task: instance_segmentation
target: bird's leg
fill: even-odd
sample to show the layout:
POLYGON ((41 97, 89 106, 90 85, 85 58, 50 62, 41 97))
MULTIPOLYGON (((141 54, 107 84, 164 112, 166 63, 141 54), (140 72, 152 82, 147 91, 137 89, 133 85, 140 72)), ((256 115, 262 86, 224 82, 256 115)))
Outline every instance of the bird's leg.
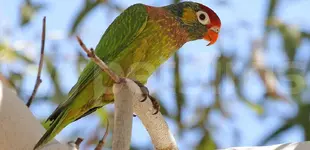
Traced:
POLYGON ((154 115, 158 113, 160 109, 160 106, 156 99, 149 94, 149 92, 148 88, 141 83, 141 82, 134 80, 133 80, 140 88, 141 89, 143 98, 140 102, 144 102, 147 98, 148 96, 150 100, 151 100, 153 108, 155 109, 155 112, 152 114, 154 115))
POLYGON ((141 89, 143 98, 140 102, 144 102, 147 98, 149 95, 150 97, 149 92, 148 88, 144 86, 141 82, 134 80, 133 80, 140 88, 141 89))

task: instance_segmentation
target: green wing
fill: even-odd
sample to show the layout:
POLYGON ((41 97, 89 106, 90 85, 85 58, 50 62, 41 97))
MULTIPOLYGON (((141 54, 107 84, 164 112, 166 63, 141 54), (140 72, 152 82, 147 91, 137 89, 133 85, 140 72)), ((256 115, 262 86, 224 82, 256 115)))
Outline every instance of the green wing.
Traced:
MULTIPOLYGON (((125 10, 122 14, 117 17, 114 21, 108 28, 102 37, 99 43, 96 48, 95 52, 97 56, 107 63, 115 59, 120 52, 135 40, 136 37, 142 32, 146 25, 148 16, 146 8, 143 4, 135 4, 125 10)), ((92 62, 90 62, 83 71, 79 78, 78 83, 74 86, 70 92, 71 96, 75 95, 84 88, 79 87, 85 85, 86 85, 96 77, 101 71, 97 65, 92 62)))
MULTIPOLYGON (((103 60, 104 62, 108 63, 116 58, 119 53, 121 52, 136 39, 136 38, 144 29, 147 23, 148 15, 145 5, 141 4, 136 4, 131 6, 118 16, 108 28, 103 35, 99 43, 96 48, 95 52, 97 56, 103 60)), ((76 96, 102 72, 98 66, 94 62, 89 62, 81 74, 77 82, 69 92, 69 99, 59 106, 47 120, 50 121, 54 120, 59 115, 63 108, 67 107, 70 104, 75 100, 76 96)))
MULTIPOLYGON (((96 48, 95 52, 97 56, 103 60, 104 62, 108 63, 116 58, 119 53, 121 52, 136 39, 136 38, 144 29, 146 25, 148 17, 148 12, 147 14, 146 6, 142 4, 135 4, 126 9, 122 14, 118 16, 108 28, 102 37, 99 43, 96 48)), ((81 90, 82 90, 81 86, 86 85, 96 77, 101 71, 97 65, 92 62, 90 62, 83 71, 79 78, 78 83, 74 86, 70 92, 73 97, 81 90)))

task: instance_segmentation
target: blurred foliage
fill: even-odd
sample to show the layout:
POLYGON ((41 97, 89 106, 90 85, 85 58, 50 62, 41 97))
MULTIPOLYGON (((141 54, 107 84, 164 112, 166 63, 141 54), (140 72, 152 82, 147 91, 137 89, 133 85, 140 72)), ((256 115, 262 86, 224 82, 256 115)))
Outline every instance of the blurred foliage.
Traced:
POLYGON ((103 3, 107 0, 94 0, 96 1, 90 0, 85 0, 84 5, 84 7, 80 10, 76 16, 76 17, 73 22, 73 25, 72 25, 70 33, 71 35, 76 32, 78 26, 82 21, 85 17, 86 19, 87 14, 91 12, 90 11, 94 10, 98 5, 99 7, 99 4, 103 3))
MULTIPOLYGON (((298 112, 295 117, 287 118, 283 117, 284 123, 267 136, 266 138, 259 142, 259 145, 264 145, 273 140, 293 127, 298 126, 304 130, 304 140, 310 140, 310 122, 309 118, 310 110, 310 104, 305 103, 309 95, 306 91, 309 91, 307 78, 310 67, 310 61, 297 67, 306 69, 298 69, 294 64, 300 46, 305 39, 310 40, 310 33, 293 27, 291 24, 284 23, 277 19, 276 13, 280 2, 279 0, 269 0, 268 7, 265 18, 264 35, 263 41, 258 40, 248 44, 251 48, 252 56, 239 72, 233 70, 239 58, 233 55, 229 56, 224 53, 225 49, 219 46, 220 54, 215 61, 214 66, 215 77, 207 86, 214 88, 214 98, 212 102, 209 106, 197 106, 195 113, 195 120, 189 124, 184 121, 186 105, 190 99, 184 95, 184 90, 187 85, 185 81, 186 77, 182 77, 181 71, 182 65, 182 60, 180 55, 176 53, 173 60, 174 62, 173 75, 176 112, 172 113, 161 101, 161 112, 168 118, 177 124, 178 132, 178 139, 184 136, 184 133, 190 130, 199 130, 201 135, 195 146, 197 150, 213 150, 221 144, 215 141, 214 129, 210 127, 210 113, 219 111, 223 117, 229 120, 234 120, 231 116, 229 106, 226 105, 221 89, 226 79, 232 81, 237 99, 244 104, 259 116, 265 115, 264 106, 264 102, 271 100, 293 101, 298 107, 298 112), (281 70, 272 70, 265 65, 263 60, 265 51, 264 48, 268 47, 268 40, 271 33, 276 34, 281 41, 282 46, 281 49, 291 64, 281 70), (249 97, 245 96, 244 83, 247 79, 245 77, 247 72, 253 68, 261 81, 265 89, 262 101, 256 102, 249 97), (277 83, 286 82, 278 79, 282 76, 288 80, 289 91, 290 95, 286 95, 280 94, 277 90, 277 83)), ((52 89, 45 95, 37 95, 35 101, 40 100, 49 100, 57 104, 66 98, 66 93, 62 88, 60 77, 60 70, 57 65, 57 50, 55 50, 56 55, 45 55, 45 69, 51 81, 52 89)), ((123 11, 121 7, 107 0, 85 0, 82 8, 76 11, 76 15, 71 23, 70 30, 68 34, 72 35, 78 32, 78 28, 89 13, 101 5, 107 6, 111 8, 115 11, 123 11)), ((0 39, 0 61, 11 63, 23 62, 24 66, 34 65, 37 60, 30 59, 26 54, 18 52, 8 43, 4 42, 6 39, 0 39)), ((24 0, 21 4, 19 9, 20 13, 20 28, 28 24, 40 10, 45 9, 45 5, 36 3, 29 0, 24 0)), ((0 74, 0 80, 4 81, 14 87, 20 95, 26 96, 22 88, 25 78, 24 76, 25 72, 17 72, 12 68, 7 68, 6 71, 0 74)), ((107 118, 112 119, 113 117, 112 113, 104 109, 100 109, 95 114, 102 120, 92 135, 87 141, 87 145, 94 145, 100 138, 101 132, 105 127, 107 118)), ((77 52, 76 67, 79 73, 88 61, 79 49, 77 52)), ((216 2, 220 5, 229 5, 228 1, 223 0, 216 2)), ((140 147, 136 145, 131 149, 148 149, 145 147, 140 147)), ((179 0, 174 0, 173 3, 179 2, 179 0)), ((7 65, 1 63, 0 66, 7 65)), ((161 98, 155 93, 157 98, 161 98)), ((203 96, 199 99, 203 100, 203 96)))
POLYGON ((43 5, 42 4, 38 4, 34 3, 30 0, 24 0, 24 1, 21 5, 19 11, 20 9, 20 22, 21 26, 23 26, 29 23, 33 17, 39 10, 43 8, 43 5))

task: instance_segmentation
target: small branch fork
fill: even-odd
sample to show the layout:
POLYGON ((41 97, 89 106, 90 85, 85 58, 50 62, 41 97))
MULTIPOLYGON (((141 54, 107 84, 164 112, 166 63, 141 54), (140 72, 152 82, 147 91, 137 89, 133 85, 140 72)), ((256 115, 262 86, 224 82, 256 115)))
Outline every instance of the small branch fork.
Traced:
MULTIPOLYGON (((94 150, 102 150, 103 147, 105 143, 106 138, 107 138, 109 131, 109 121, 107 118, 107 124, 105 132, 103 136, 96 146, 94 150)), ((74 143, 77 149, 80 149, 80 146, 84 139, 80 137, 78 137, 74 143)), ((69 143, 71 143, 70 141, 69 143)))
POLYGON ((105 143, 105 139, 106 139, 109 132, 109 120, 107 120, 107 124, 105 133, 101 140, 99 141, 95 149, 93 150, 102 150, 103 147, 105 143))
MULTIPOLYGON (((139 90, 141 95, 145 94, 142 90, 138 83, 126 78, 121 78, 110 69, 94 52, 92 48, 88 49, 82 41, 78 35, 77 40, 82 48, 87 54, 100 68, 102 70, 107 73, 116 84, 113 85, 113 90, 115 101, 114 124, 112 144, 112 150, 118 150, 129 149, 130 145, 131 132, 132 126, 132 117, 133 111, 137 114, 148 131, 150 135, 155 148, 155 149, 162 150, 167 149, 176 150, 178 149, 174 138, 168 126, 160 112, 155 115, 150 111, 149 107, 154 106, 153 102, 151 101, 149 96, 147 96, 148 101, 142 104, 140 101, 133 100, 141 97, 136 97, 139 92, 139 90), (136 91, 137 93, 133 94, 133 91, 136 91), (127 107, 132 106, 134 107, 127 107)), ((104 140, 107 136, 105 134, 102 139, 98 144, 97 147, 104 144, 104 140)))
POLYGON ((37 91, 39 87, 42 82, 41 76, 41 72, 43 67, 44 51, 45 45, 46 29, 46 18, 44 15, 42 28, 41 45, 41 49, 39 65, 37 76, 36 82, 31 96, 28 101, 26 105, 28 106, 26 107, 30 107, 30 106, 32 103, 37 91))
POLYGON ((87 54, 88 57, 94 61, 92 62, 94 62, 105 72, 110 76, 115 83, 119 83, 121 82, 121 78, 110 69, 109 68, 97 55, 95 55, 93 48, 88 49, 83 42, 79 36, 76 36, 77 39, 79 43, 82 48, 87 54))

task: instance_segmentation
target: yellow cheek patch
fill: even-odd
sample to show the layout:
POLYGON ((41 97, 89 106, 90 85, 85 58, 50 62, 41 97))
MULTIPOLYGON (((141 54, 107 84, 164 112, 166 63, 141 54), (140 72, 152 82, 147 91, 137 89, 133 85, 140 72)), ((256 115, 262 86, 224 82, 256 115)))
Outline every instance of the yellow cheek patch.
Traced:
POLYGON ((183 12, 182 21, 186 24, 191 24, 197 21, 196 12, 194 11, 190 8, 184 8, 183 12))

